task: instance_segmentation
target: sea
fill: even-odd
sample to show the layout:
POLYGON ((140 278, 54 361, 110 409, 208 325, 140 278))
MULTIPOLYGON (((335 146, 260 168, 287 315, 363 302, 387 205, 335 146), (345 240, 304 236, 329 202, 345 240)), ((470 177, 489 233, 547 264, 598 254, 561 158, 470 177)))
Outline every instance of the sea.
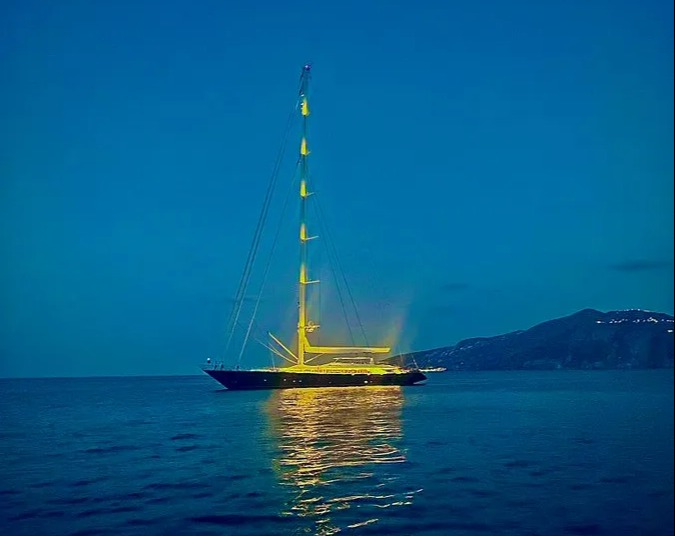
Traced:
POLYGON ((179 534, 212 535, 483 535, 673 535, 673 370, 647 371, 539 371, 430 373, 427 385, 410 387, 364 387, 241 392, 225 390, 207 376, 0 380, 0 535, 150 535, 179 534))

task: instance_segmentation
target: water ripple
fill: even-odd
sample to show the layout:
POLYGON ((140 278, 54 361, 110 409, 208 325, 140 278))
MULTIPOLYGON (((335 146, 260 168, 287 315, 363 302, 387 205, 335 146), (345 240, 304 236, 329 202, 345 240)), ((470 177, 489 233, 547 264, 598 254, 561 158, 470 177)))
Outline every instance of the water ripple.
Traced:
POLYGON ((601 526, 597 524, 588 524, 586 525, 569 525, 564 527, 564 531, 568 533, 583 536, 589 536, 601 534, 604 532, 601 526))
POLYGON ((94 447, 86 449, 84 452, 90 454, 111 454, 128 451, 136 451, 141 449, 141 447, 133 445, 113 445, 109 447, 94 447))
POLYGON ((207 515, 188 518, 187 520, 196 523, 204 523, 229 526, 237 526, 272 522, 277 523, 284 523, 293 522, 292 518, 285 516, 255 515, 250 515, 231 514, 227 515, 207 515))

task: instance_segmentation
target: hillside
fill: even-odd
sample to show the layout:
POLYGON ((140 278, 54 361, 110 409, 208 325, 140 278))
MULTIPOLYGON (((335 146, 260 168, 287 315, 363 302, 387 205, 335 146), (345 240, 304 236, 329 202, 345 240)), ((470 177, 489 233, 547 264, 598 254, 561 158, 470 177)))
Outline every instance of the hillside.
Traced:
POLYGON ((585 309, 569 316, 545 322, 523 331, 518 331, 497 336, 466 339, 453 346, 422 351, 393 358, 400 363, 403 359, 408 364, 415 362, 421 367, 445 367, 451 370, 563 369, 673 368, 673 316, 641 310, 610 311, 605 313, 591 309, 585 309))

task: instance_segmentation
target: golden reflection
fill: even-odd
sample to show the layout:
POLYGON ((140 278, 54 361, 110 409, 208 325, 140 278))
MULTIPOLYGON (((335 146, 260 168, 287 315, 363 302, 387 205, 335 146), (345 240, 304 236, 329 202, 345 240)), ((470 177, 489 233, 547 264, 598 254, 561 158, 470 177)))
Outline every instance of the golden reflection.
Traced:
POLYGON ((401 418, 403 395, 401 388, 395 386, 379 387, 364 387, 290 389, 274 391, 267 404, 271 433, 278 449, 274 462, 281 484, 292 488, 293 496, 282 514, 294 516, 311 524, 302 531, 322 535, 334 534, 345 528, 353 529, 378 522, 389 507, 410 505, 414 494, 420 490, 406 491, 399 465, 407 460, 399 445, 402 439, 401 418))

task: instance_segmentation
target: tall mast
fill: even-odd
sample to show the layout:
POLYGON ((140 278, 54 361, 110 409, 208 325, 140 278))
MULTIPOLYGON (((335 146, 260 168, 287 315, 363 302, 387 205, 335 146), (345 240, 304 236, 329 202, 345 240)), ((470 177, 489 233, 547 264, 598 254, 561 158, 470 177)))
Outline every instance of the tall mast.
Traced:
POLYGON ((310 112, 307 94, 311 68, 308 63, 303 68, 299 98, 302 117, 302 137, 300 147, 300 229, 299 233, 300 245, 299 298, 299 305, 297 335, 298 342, 297 355, 297 363, 301 366, 305 364, 305 353, 330 355, 347 354, 384 354, 390 351, 390 347, 338 347, 314 346, 307 340, 307 333, 315 330, 318 326, 307 319, 307 286, 319 281, 308 279, 308 251, 307 242, 317 237, 308 235, 306 222, 307 206, 307 198, 312 194, 308 190, 308 157, 310 153, 307 140, 308 132, 308 119, 310 112))
POLYGON ((300 245, 299 299, 298 326, 298 346, 297 351, 298 365, 304 365, 305 360, 306 334, 308 328, 307 313, 307 285, 311 283, 308 279, 307 270, 308 250, 306 242, 310 239, 307 234, 306 221, 308 189, 308 170, 307 161, 309 153, 307 141, 308 118, 310 114, 307 95, 311 66, 308 64, 303 67, 300 95, 300 108, 302 116, 302 136, 300 148, 300 229, 299 233, 300 245))

